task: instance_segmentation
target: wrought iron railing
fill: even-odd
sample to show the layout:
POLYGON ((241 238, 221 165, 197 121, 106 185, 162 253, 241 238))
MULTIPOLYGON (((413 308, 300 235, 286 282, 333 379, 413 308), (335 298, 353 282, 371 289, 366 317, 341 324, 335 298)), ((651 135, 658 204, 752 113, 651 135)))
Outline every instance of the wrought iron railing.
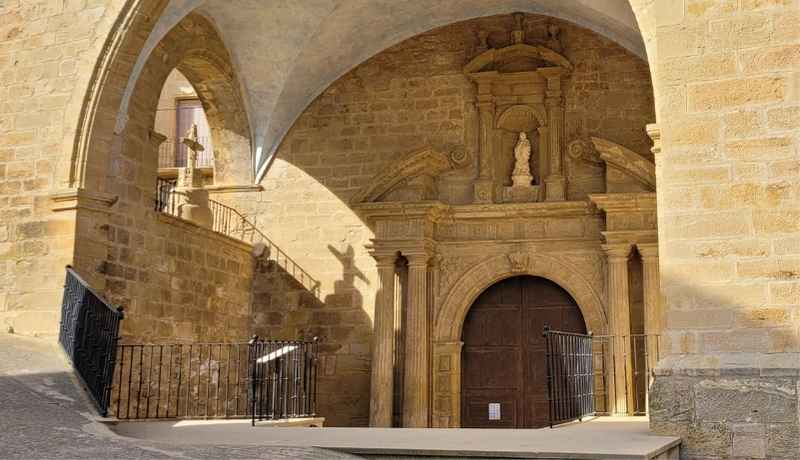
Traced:
POLYGON ((316 412, 317 341, 266 341, 255 338, 247 343, 120 344, 117 349, 117 366, 114 374, 110 410, 119 419, 182 419, 251 418, 252 422, 314 416, 316 412))
MULTIPOLYGON (((187 166, 187 146, 178 140, 169 138, 159 145, 158 168, 181 168, 187 166)), ((205 137, 198 137, 197 142, 204 146, 205 150, 197 152, 196 166, 199 168, 210 168, 214 166, 214 152, 209 138, 205 137)))
POLYGON ((261 341, 256 337, 250 342, 251 370, 250 380, 251 386, 251 402, 252 424, 262 420, 274 420, 290 418, 311 417, 316 416, 317 366, 318 343, 316 338, 312 341, 261 341))
MULTIPOLYGON (((212 231, 255 245, 260 244, 264 246, 262 257, 272 261, 279 267, 289 274, 305 288, 315 295, 319 296, 320 283, 261 231, 244 215, 234 208, 214 200, 209 200, 209 206, 213 214, 212 231)), ((155 211, 181 218, 180 217, 180 202, 181 192, 176 190, 177 180, 158 178, 156 190, 155 211)))
POLYGON ((157 178, 155 206, 155 211, 175 216, 178 217, 178 206, 179 202, 176 198, 176 193, 175 189, 177 185, 177 179, 171 179, 157 178))
POLYGON ((595 414, 593 354, 593 344, 591 335, 549 330, 546 326, 543 334, 546 340, 546 350, 549 425, 553 428, 554 425, 584 418, 595 414))
POLYGON ((67 266, 60 322, 59 343, 69 358, 77 374, 97 408, 101 416, 106 416, 108 412, 115 358, 115 349, 118 340, 120 323, 124 316, 122 307, 114 308, 93 291, 88 285, 71 267, 67 266))
POLYGON ((606 335, 593 337, 594 367, 595 379, 601 383, 596 386, 596 408, 598 413, 609 414, 615 413, 619 414, 642 415, 647 413, 649 389, 652 378, 652 371, 660 356, 660 335, 633 334, 626 336, 612 336, 606 335), (614 377, 618 370, 624 374, 619 377, 614 377))
POLYGON ((595 414, 612 415, 616 414, 643 415, 647 413, 649 388, 652 378, 652 370, 659 358, 659 335, 634 334, 625 336, 599 336, 553 331, 546 328, 544 334, 547 340, 548 393, 550 424, 553 425, 583 418, 595 414))
POLYGON ((248 416, 249 345, 245 343, 175 343, 171 344, 120 344, 117 349, 117 363, 111 398, 111 412, 119 419, 196 418, 232 418, 248 416))

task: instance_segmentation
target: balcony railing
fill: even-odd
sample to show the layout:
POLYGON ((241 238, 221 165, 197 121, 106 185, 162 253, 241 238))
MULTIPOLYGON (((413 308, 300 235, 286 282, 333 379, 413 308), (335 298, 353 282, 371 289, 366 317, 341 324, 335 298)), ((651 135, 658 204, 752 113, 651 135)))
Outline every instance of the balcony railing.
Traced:
MULTIPOLYGON (((169 138, 161 144, 159 148, 158 168, 175 168, 186 167, 187 163, 187 146, 183 144, 178 140, 169 138)), ((214 162, 213 147, 208 137, 200 137, 196 140, 206 149, 197 153, 197 168, 210 168, 214 166, 214 162)))

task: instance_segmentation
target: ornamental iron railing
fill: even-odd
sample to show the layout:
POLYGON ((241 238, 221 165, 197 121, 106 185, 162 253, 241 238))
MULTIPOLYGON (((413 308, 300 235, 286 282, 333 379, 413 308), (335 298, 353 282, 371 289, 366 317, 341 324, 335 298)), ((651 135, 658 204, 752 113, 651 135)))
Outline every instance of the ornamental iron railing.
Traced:
POLYGON ((251 387, 251 404, 252 424, 262 420, 275 420, 291 418, 312 417, 316 416, 317 366, 318 342, 316 338, 312 341, 263 341, 256 338, 250 341, 251 373, 250 379, 251 387))
MULTIPOLYGON (((209 205, 213 217, 211 229, 216 232, 254 245, 262 245, 261 256, 271 261, 290 275, 307 290, 316 296, 319 296, 320 282, 313 277, 269 238, 253 223, 244 215, 234 208, 214 200, 209 200, 209 205)), ((182 213, 180 207, 182 193, 176 189, 178 182, 174 179, 157 178, 155 211, 180 218, 182 213)))
POLYGON ((646 415, 648 406, 649 388, 652 379, 652 370, 659 357, 659 335, 634 334, 625 336, 600 336, 554 331, 545 328, 544 335, 547 341, 548 400, 550 426, 575 420, 580 420, 591 415, 646 415))
POLYGON ((549 422, 550 428, 554 425, 584 418, 595 414, 593 354, 592 335, 549 330, 546 326, 543 334, 546 340, 546 346, 549 422))
POLYGON ((119 336, 120 321, 124 318, 122 307, 114 308, 90 288, 86 282, 69 266, 67 266, 60 321, 59 342, 72 364, 81 382, 86 389, 101 416, 106 416, 108 412, 113 373, 115 365, 115 350, 119 336))
POLYGON ((119 419, 196 419, 251 418, 252 422, 314 416, 316 407, 317 341, 282 341, 260 340, 256 337, 246 343, 123 344, 117 347, 117 363, 111 396, 111 412, 119 419))
MULTIPOLYGON (((168 138, 159 145, 158 168, 181 168, 187 166, 187 146, 178 140, 168 138)), ((196 141, 205 147, 205 149, 197 152, 196 165, 199 168, 212 168, 214 165, 214 152, 209 138, 200 136, 196 141)))

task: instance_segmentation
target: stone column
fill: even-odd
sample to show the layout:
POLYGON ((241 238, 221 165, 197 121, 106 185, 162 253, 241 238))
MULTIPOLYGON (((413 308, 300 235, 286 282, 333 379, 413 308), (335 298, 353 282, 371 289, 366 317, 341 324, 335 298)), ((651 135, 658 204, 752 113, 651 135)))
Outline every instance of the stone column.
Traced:
POLYGON ((638 251, 642 258, 643 272, 644 316, 644 330, 646 337, 648 371, 654 369, 657 363, 659 351, 659 335, 662 329, 662 316, 660 300, 658 243, 649 243, 647 244, 637 244, 638 251))
POLYGON ((377 261, 378 275, 378 288, 375 301, 374 324, 374 337, 372 354, 370 408, 370 427, 392 427, 393 389, 393 367, 395 332, 394 327, 394 306, 395 264, 396 255, 392 254, 372 254, 377 261))
POLYGON ((493 202, 494 188, 494 183, 492 177, 492 168, 491 164, 493 157, 492 153, 494 116, 495 107, 490 94, 479 94, 477 104, 479 115, 479 174, 474 186, 474 202, 479 203, 489 203, 493 202))
POLYGON ((423 252, 410 254, 405 254, 408 261, 408 309, 406 317, 406 341, 403 410, 403 427, 428 427, 428 377, 429 373, 427 344, 428 340, 427 301, 427 271, 429 254, 423 252))
POLYGON ((629 279, 628 270, 628 260, 631 250, 632 244, 610 244, 602 246, 608 258, 607 314, 609 325, 609 333, 611 340, 613 366, 608 369, 614 373, 609 379, 610 385, 615 388, 609 388, 610 414, 631 414, 634 409, 633 370, 630 337, 629 279))
POLYGON ((563 101, 560 83, 560 73, 547 78, 547 96, 545 102, 547 108, 549 143, 549 170, 545 180, 546 201, 562 201, 566 199, 566 179, 563 172, 562 149, 562 144, 564 121, 564 114, 563 101))

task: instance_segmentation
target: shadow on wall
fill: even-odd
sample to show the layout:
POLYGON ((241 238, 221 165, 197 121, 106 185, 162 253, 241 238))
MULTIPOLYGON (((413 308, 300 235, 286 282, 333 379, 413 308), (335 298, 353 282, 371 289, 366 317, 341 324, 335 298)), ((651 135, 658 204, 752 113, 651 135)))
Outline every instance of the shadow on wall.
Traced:
POLYGON ((259 260, 256 264, 253 286, 253 318, 254 334, 271 339, 290 339, 320 337, 320 347, 318 401, 318 413, 326 418, 326 426, 359 426, 368 424, 370 361, 370 346, 372 339, 372 321, 363 308, 363 296, 355 285, 356 278, 369 285, 367 277, 355 266, 355 250, 350 244, 343 252, 328 244, 328 249, 342 265, 341 278, 334 282, 334 291, 321 300, 272 260, 259 260))

